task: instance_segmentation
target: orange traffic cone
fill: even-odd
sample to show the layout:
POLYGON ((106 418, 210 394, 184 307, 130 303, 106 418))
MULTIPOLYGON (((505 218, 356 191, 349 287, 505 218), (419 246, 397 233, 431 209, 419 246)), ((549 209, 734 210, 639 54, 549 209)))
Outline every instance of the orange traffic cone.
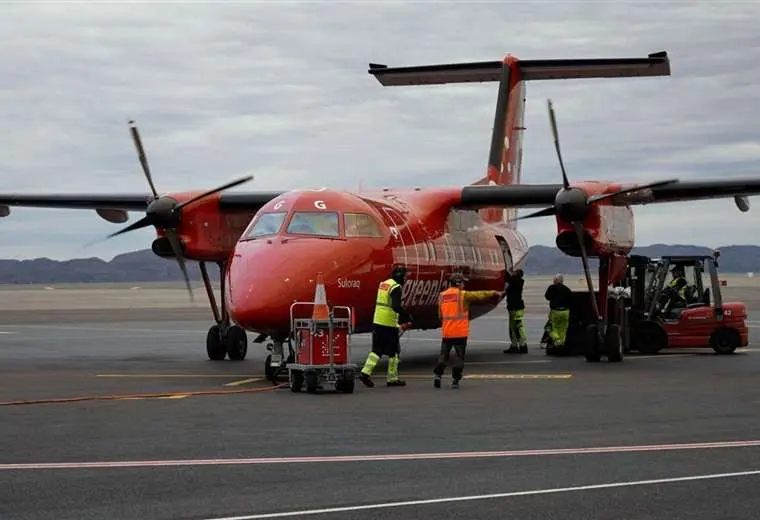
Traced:
POLYGON ((323 276, 320 272, 317 276, 317 281, 315 291, 313 312, 312 319, 317 320, 328 320, 329 313, 323 276))

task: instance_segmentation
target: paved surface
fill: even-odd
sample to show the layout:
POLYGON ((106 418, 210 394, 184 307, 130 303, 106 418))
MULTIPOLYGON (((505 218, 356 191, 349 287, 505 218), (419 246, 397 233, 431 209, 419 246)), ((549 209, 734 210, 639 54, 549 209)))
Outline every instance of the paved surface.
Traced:
MULTIPOLYGON (((262 381, 264 350, 250 343, 249 358, 242 362, 208 362, 204 342, 210 320, 163 321, 154 313, 152 322, 129 321, 136 311, 91 309, 90 322, 61 314, 0 325, 0 519, 145 519, 266 518, 260 514, 328 509, 314 518, 689 518, 756 518, 760 474, 725 475, 760 471, 759 356, 755 351, 723 357, 706 352, 630 357, 621 364, 588 364, 581 358, 548 358, 534 346, 545 318, 539 314, 528 315, 531 354, 509 357, 501 352, 507 326, 498 315, 474 322, 465 383, 460 391, 431 388, 430 372, 437 350, 436 333, 413 332, 403 338, 402 372, 409 382, 408 388, 358 387, 354 395, 296 395, 262 381), (612 447, 600 453, 585 448, 612 447), (98 314, 109 323, 92 322, 98 314), (672 481, 697 476, 710 479, 672 481)), ((368 350, 368 337, 355 338, 354 362, 362 362, 368 350)))

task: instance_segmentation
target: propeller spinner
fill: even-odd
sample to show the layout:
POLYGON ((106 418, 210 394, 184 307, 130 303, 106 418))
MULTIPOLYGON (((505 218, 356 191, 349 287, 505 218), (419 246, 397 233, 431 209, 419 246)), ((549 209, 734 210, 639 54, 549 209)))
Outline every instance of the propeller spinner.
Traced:
POLYGON ((230 182, 196 196, 182 203, 168 197, 160 197, 154 185, 146 155, 136 126, 134 121, 129 121, 131 135, 145 176, 152 192, 153 200, 146 209, 146 215, 139 220, 120 230, 108 235, 106 239, 149 226, 153 226, 157 229, 164 232, 170 244, 183 275, 192 302, 194 300, 190 282, 182 252, 180 241, 176 233, 176 229, 181 221, 182 209, 195 202, 222 191, 252 180, 254 176, 247 176, 230 182))
POLYGON ((563 161, 559 141, 556 119, 552 102, 549 98, 547 104, 553 137, 562 175, 563 187, 557 194, 553 205, 530 214, 514 219, 518 220, 555 215, 561 219, 572 224, 578 240, 587 284, 591 298, 593 309, 597 320, 602 320, 596 300, 593 296, 594 290, 591 278, 587 253, 585 247, 583 232, 583 222, 590 212, 591 205, 612 197, 658 186, 662 186, 678 182, 677 178, 654 182, 623 189, 610 193, 596 195, 589 197, 583 189, 570 185, 563 161))

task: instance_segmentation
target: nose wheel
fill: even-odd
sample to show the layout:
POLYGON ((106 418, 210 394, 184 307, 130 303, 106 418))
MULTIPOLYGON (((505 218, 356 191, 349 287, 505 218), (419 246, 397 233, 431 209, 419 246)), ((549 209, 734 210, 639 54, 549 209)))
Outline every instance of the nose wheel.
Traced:
POLYGON ((237 325, 231 323, 225 301, 225 270, 226 264, 222 262, 218 264, 221 284, 221 309, 218 309, 212 286, 208 274, 205 262, 198 262, 216 324, 212 325, 208 331, 206 344, 207 354, 210 360, 219 361, 224 360, 226 356, 233 361, 243 361, 247 354, 247 335, 244 329, 237 325))
POLYGON ((231 360, 236 361, 240 361, 245 359, 247 352, 247 336, 245 330, 236 325, 230 325, 226 327, 219 324, 214 324, 209 330, 207 334, 207 352, 209 359, 218 361, 223 360, 227 357, 231 360))

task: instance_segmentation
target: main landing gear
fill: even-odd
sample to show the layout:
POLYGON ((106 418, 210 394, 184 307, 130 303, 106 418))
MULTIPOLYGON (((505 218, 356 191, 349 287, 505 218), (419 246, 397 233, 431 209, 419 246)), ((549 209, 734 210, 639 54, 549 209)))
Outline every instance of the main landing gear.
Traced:
POLYGON ((245 359, 247 352, 247 335, 245 330, 237 325, 231 323, 224 296, 225 286, 225 262, 219 262, 221 289, 221 310, 218 309, 213 290, 206 267, 205 262, 198 262, 216 324, 211 326, 207 334, 206 346, 209 359, 217 361, 224 360, 226 356, 233 361, 241 361, 245 359))

